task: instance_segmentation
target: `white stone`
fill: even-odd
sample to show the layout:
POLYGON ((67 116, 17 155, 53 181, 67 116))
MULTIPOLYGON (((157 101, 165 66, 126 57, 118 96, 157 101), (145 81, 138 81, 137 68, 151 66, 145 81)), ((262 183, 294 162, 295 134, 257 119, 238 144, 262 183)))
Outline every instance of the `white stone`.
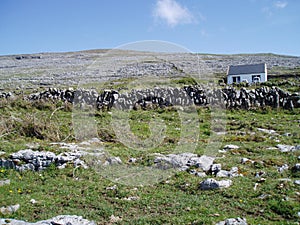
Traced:
POLYGON ((5 207, 1 207, 0 209, 0 212, 4 215, 8 215, 13 213, 17 211, 20 207, 20 205, 18 204, 9 206, 5 207))
POLYGON ((9 185, 10 184, 10 180, 8 179, 4 180, 0 180, 0 186, 9 185))
POLYGON ((236 145, 230 144, 229 145, 225 145, 223 149, 224 150, 230 150, 239 149, 240 147, 236 145))
POLYGON ((275 146, 282 152, 290 152, 295 150, 295 146, 287 145, 279 144, 275 146))
POLYGON ((227 188, 231 186, 232 185, 232 181, 230 180, 224 180, 218 181, 214 179, 210 178, 205 180, 200 183, 200 189, 203 190, 209 190, 221 188, 227 188))

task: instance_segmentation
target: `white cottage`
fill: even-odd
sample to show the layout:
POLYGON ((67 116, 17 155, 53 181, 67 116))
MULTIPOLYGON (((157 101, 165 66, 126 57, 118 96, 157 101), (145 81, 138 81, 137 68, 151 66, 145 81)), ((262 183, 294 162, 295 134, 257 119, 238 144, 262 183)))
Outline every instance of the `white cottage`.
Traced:
POLYGON ((267 65, 264 63, 260 63, 262 64, 258 64, 242 65, 230 66, 228 67, 227 76, 227 84, 239 83, 244 82, 251 83, 266 82, 267 80, 267 65))

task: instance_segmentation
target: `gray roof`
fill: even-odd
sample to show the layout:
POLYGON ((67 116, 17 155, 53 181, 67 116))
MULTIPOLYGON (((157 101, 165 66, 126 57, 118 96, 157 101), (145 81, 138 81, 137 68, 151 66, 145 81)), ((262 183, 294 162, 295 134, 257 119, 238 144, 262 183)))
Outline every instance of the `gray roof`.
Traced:
POLYGON ((265 63, 260 63, 262 64, 258 64, 242 65, 230 66, 228 71, 228 75, 248 74, 257 73, 264 73, 265 71, 265 63))

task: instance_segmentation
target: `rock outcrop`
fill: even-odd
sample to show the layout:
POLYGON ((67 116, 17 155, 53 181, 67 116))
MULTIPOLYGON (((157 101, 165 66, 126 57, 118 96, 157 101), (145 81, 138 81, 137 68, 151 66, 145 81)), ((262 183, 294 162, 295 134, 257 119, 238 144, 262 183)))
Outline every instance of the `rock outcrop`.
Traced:
POLYGON ((80 216, 70 215, 59 215, 61 216, 57 216, 51 219, 40 221, 35 223, 31 223, 23 221, 12 219, 0 219, 0 224, 3 225, 96 225, 96 223, 95 222, 84 219, 80 216))

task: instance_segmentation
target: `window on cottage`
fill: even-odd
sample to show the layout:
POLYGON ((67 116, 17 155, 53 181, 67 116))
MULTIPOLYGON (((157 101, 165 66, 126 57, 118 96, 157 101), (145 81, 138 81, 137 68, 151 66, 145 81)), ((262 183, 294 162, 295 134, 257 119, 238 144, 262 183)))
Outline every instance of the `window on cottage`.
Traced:
POLYGON ((233 83, 240 83, 241 79, 240 76, 235 76, 237 77, 232 77, 233 81, 233 83))
POLYGON ((260 82, 261 78, 261 76, 259 75, 252 75, 252 82, 255 83, 260 82))

